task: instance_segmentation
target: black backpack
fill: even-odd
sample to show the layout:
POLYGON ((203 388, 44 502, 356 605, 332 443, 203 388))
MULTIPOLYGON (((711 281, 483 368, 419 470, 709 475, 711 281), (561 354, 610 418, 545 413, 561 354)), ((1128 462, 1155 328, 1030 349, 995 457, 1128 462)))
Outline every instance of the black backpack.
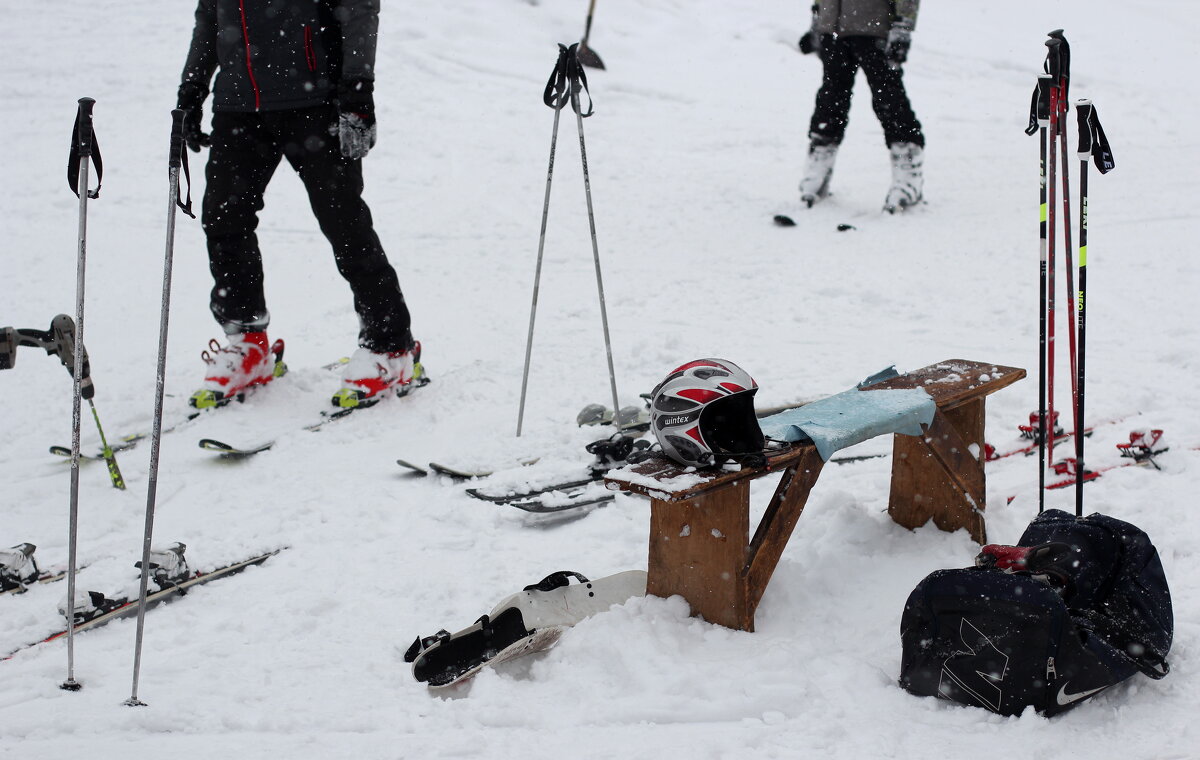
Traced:
POLYGON ((1019 715, 1028 705, 1047 716, 1061 713, 1140 672, 1156 680, 1166 676, 1173 628, 1170 593, 1157 551, 1146 534, 1134 525, 1099 514, 1079 518, 1059 510, 1046 510, 1028 526, 1016 547, 985 545, 972 568, 937 571, 926 577, 909 596, 901 621, 902 657, 900 685, 910 693, 984 707, 1003 715, 1019 715))

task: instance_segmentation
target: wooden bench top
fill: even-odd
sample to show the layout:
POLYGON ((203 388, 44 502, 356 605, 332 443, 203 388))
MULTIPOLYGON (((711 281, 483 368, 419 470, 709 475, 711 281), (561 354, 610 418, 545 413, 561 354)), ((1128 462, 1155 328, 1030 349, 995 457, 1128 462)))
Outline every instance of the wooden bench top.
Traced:
MULTIPOLYGON (((806 452, 815 448, 812 444, 793 444, 779 452, 769 455, 765 466, 749 467, 733 464, 731 469, 718 468, 705 470, 684 467, 662 456, 655 456, 637 464, 611 471, 603 478, 607 489, 626 491, 669 502, 683 501, 702 493, 745 479, 753 479, 779 470, 799 460, 806 452)), ((954 359, 945 361, 874 384, 863 391, 922 388, 927 391, 941 411, 945 411, 987 396, 1024 378, 1026 374, 1024 369, 974 361, 954 359)))

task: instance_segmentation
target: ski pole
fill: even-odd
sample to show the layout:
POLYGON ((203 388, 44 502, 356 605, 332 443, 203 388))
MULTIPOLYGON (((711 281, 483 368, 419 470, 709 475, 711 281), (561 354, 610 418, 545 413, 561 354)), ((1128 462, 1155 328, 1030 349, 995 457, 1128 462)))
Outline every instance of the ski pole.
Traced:
MULTIPOLYGON (((572 45, 568 52, 568 69, 573 84, 571 88, 571 100, 572 108, 576 115, 589 224, 607 362, 614 410, 620 410, 615 374, 598 245, 583 126, 583 119, 594 114, 585 74, 576 56, 576 45, 572 45), (587 113, 583 113, 580 102, 580 91, 588 94, 588 104, 587 113)), ((620 420, 615 420, 618 432, 621 428, 620 420)))
POLYGON ((76 314, 77 331, 73 348, 72 458, 70 494, 68 568, 68 584, 67 595, 70 602, 67 637, 67 677, 60 687, 74 692, 82 687, 74 677, 74 614, 77 556, 79 470, 80 458, 81 408, 84 361, 83 350, 87 206, 88 200, 98 198, 102 173, 102 162, 94 133, 92 112, 95 100, 85 97, 79 99, 67 171, 68 183, 79 199, 78 226, 76 314), (89 190, 89 164, 94 161, 97 171, 97 188, 93 191, 89 190))
POLYGON ((554 115, 552 135, 537 256, 533 291, 521 390, 516 436, 521 437, 530 367, 532 346, 548 218, 548 214, 561 110, 569 101, 566 59, 566 47, 560 44, 560 52, 558 60, 544 91, 543 100, 546 105, 554 110, 554 115))
POLYGON ((585 32, 577 50, 577 56, 581 65, 602 70, 606 68, 603 62, 596 52, 588 46, 596 0, 590 0, 586 21, 585 32))
POLYGON ((172 111, 172 123, 169 153, 169 184, 166 239, 161 306, 160 332, 158 346, 156 393, 154 406, 144 534, 143 539, 133 675, 131 696, 124 704, 128 706, 145 706, 138 696, 145 614, 150 568, 150 560, 162 431, 162 418, 165 389, 165 372, 176 213, 176 207, 182 208, 187 215, 194 217, 190 207, 190 178, 187 204, 180 200, 180 170, 187 174, 187 156, 183 136, 184 110, 176 109, 172 111))
POLYGON ((1056 292, 1056 237, 1057 223, 1056 206, 1058 142, 1056 138, 1060 128, 1061 116, 1059 100, 1062 94, 1058 84, 1061 80, 1059 52, 1061 41, 1053 37, 1045 43, 1048 49, 1046 64, 1047 71, 1051 76, 1049 103, 1049 147, 1048 192, 1048 247, 1047 318, 1048 322, 1047 337, 1047 409, 1049 429, 1046 442, 1047 457, 1051 464, 1054 460, 1053 454, 1055 434, 1054 388, 1055 374, 1056 292))
POLYGON ((51 321, 50 336, 53 349, 47 348, 47 352, 57 351, 60 359, 70 374, 75 375, 74 363, 68 363, 68 355, 73 357, 79 344, 82 355, 82 377, 80 383, 80 396, 87 401, 101 441, 101 450, 107 469, 113 487, 123 491, 126 487, 115 454, 108 442, 98 415, 98 411, 94 401, 95 389, 90 374, 88 354, 77 334, 76 326, 71 317, 65 314, 59 314, 51 321))
MULTIPOLYGON (((1048 36, 1055 42, 1053 53, 1057 58, 1058 79, 1056 83, 1058 90, 1058 104, 1059 110, 1057 119, 1059 147, 1059 153, 1062 158, 1062 204, 1066 291, 1069 300, 1075 295, 1072 238, 1072 223, 1069 184, 1070 173, 1067 166, 1067 115, 1069 111, 1070 49, 1061 29, 1050 32, 1048 36)), ((1076 398, 1078 394, 1077 351, 1077 322, 1070 317, 1067 321, 1068 330, 1070 371, 1072 390, 1072 410, 1077 408, 1076 398)), ((1076 416, 1073 420, 1075 432, 1082 429, 1076 416)))
POLYGON ((1047 417, 1046 400, 1047 370, 1046 362, 1047 344, 1047 251, 1048 247, 1047 218, 1047 187, 1048 130, 1050 121, 1050 107, 1049 103, 1051 75, 1041 74, 1034 92, 1030 112, 1030 121, 1025 134, 1039 133, 1040 139, 1039 183, 1039 273, 1040 287, 1039 310, 1039 426, 1038 437, 1039 463, 1039 514, 1044 511, 1046 470, 1047 417))
MULTIPOLYGON (((1093 157, 1099 172, 1103 175, 1116 166, 1107 140, 1099 121, 1095 107, 1089 100, 1080 99, 1076 106, 1078 129, 1078 146, 1077 155, 1080 161, 1079 275, 1077 301, 1078 323, 1078 368, 1077 431, 1081 431, 1084 423, 1086 335, 1086 290, 1088 207, 1088 160, 1093 157)), ((1076 516, 1083 516, 1084 435, 1078 434, 1076 438, 1077 477, 1076 482, 1076 516)))

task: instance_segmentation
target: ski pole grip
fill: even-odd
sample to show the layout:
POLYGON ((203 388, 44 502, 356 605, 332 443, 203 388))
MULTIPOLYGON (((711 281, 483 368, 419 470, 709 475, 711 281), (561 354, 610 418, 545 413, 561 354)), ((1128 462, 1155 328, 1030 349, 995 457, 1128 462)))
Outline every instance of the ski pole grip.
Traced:
POLYGON ((1090 158, 1093 148, 1093 138, 1091 124, 1093 106, 1090 100, 1084 99, 1079 99, 1076 104, 1078 140, 1077 156, 1080 161, 1086 162, 1090 158))
POLYGON ((76 141, 78 155, 84 157, 91 157, 93 144, 93 117, 92 112, 95 102, 93 98, 83 97, 78 100, 78 111, 76 141))
POLYGON ((171 111, 172 123, 170 143, 169 168, 173 170, 180 168, 184 142, 183 131, 183 123, 185 112, 181 109, 176 108, 171 111))
POLYGON ((1054 85, 1057 86, 1062 76, 1062 56, 1061 54, 1062 38, 1053 36, 1044 43, 1048 49, 1046 64, 1047 73, 1050 74, 1054 85))

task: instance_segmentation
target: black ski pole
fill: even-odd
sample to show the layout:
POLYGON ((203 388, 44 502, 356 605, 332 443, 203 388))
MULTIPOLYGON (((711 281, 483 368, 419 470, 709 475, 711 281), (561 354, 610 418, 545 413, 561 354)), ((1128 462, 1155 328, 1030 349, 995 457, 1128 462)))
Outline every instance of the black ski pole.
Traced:
MULTIPOLYGON (((1071 299, 1075 293, 1072 236, 1072 221, 1070 201, 1069 180, 1070 173, 1067 164, 1068 147, 1067 132, 1069 106, 1070 60, 1070 48, 1061 29, 1048 33, 1051 39, 1053 54, 1057 59, 1058 78, 1055 84, 1058 89, 1057 133, 1059 153, 1062 158, 1062 205, 1066 292, 1071 299)), ((1077 374, 1077 324, 1075 318, 1067 318, 1070 370, 1072 390, 1072 411, 1077 408, 1076 398, 1078 393, 1077 374)), ((1082 429, 1076 417, 1073 422, 1076 433, 1082 429)))
POLYGON ((68 676, 60 688, 73 691, 82 688, 74 677, 74 615, 78 525, 78 502, 84 333, 84 297, 87 208, 88 200, 97 198, 102 177, 102 162, 94 134, 92 112, 95 101, 87 97, 79 99, 67 170, 69 186, 79 199, 76 318, 77 331, 74 343, 72 430, 72 460, 70 495, 68 576, 67 596, 69 603, 67 640, 68 676), (97 171, 97 188, 93 191, 89 191, 89 165, 94 161, 97 171))
POLYGON ((596 52, 588 46, 596 0, 590 0, 586 21, 585 32, 577 50, 577 56, 581 65, 602 70, 606 68, 603 62, 596 52))
POLYGON ((1044 510, 1046 470, 1047 413, 1046 402, 1047 370, 1047 321, 1048 299, 1047 279, 1048 241, 1047 213, 1048 209, 1047 188, 1048 133, 1050 121, 1050 74, 1041 74, 1032 97, 1029 125, 1025 134, 1039 133, 1040 139, 1039 184, 1039 275, 1040 287, 1039 310, 1039 398, 1038 415, 1039 485, 1039 514, 1044 510))
POLYGON ((1088 211, 1088 158, 1093 159, 1099 172, 1103 175, 1112 170, 1115 164, 1107 139, 1100 124, 1095 107, 1089 100, 1080 99, 1076 106, 1078 129, 1078 148, 1077 155, 1080 161, 1079 275, 1077 301, 1078 323, 1078 379, 1076 457, 1077 461, 1076 498, 1076 516, 1083 516, 1084 437, 1082 431, 1085 418, 1086 299, 1088 211))
POLYGON ((176 109, 172 111, 172 123, 169 154, 167 226, 163 276, 156 384, 144 534, 143 539, 133 675, 131 696, 124 704, 128 706, 145 706, 138 696, 146 603, 151 565, 150 558, 153 530, 162 428, 162 418, 165 389, 165 373, 176 214, 177 207, 193 218, 190 200, 190 177, 187 203, 180 200, 180 171, 187 175, 187 153, 183 137, 184 110, 176 109))

